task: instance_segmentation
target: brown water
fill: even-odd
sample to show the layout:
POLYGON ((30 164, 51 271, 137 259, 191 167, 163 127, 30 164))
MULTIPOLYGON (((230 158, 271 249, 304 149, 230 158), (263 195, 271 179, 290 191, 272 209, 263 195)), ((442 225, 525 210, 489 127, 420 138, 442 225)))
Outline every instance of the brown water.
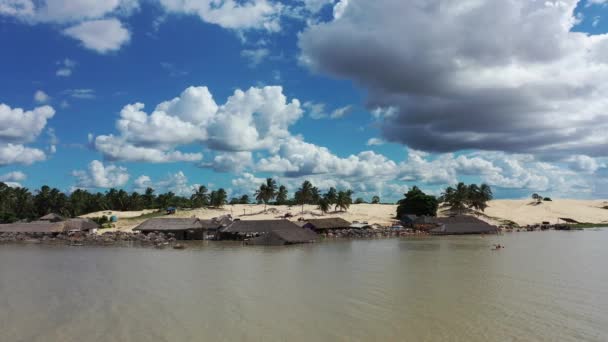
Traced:
POLYGON ((57 247, 37 245, 0 245, 0 341, 256 341, 598 341, 608 341, 608 230, 607 231, 514 233, 492 238, 462 237, 327 242, 311 245, 287 247, 255 247, 208 243, 180 251, 119 247, 57 247), (507 246, 503 251, 491 251, 489 245, 498 242, 507 246))

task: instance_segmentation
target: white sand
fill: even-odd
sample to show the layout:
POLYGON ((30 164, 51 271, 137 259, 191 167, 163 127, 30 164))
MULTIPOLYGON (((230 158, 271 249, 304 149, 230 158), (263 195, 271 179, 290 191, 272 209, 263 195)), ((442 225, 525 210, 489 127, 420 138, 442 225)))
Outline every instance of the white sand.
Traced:
MULTIPOLYGON (((243 220, 277 219, 290 212, 295 220, 302 216, 306 218, 317 217, 341 217, 351 222, 356 221, 372 224, 390 225, 395 221, 396 205, 382 205, 364 204, 352 205, 347 212, 331 212, 324 215, 313 205, 304 205, 304 215, 301 214, 302 206, 268 206, 265 213, 263 205, 255 205, 227 205, 221 209, 213 209, 205 208, 189 210, 178 210, 177 214, 166 217, 195 217, 203 219, 207 219, 227 214, 243 220)), ((543 202, 538 205, 533 205, 531 200, 499 200, 491 201, 485 212, 492 222, 498 223, 502 220, 510 220, 522 225, 540 223, 545 220, 556 224, 560 217, 571 218, 581 222, 600 223, 608 222, 608 209, 602 209, 603 206, 608 206, 608 201, 602 200, 573 200, 560 199, 550 202, 543 202)), ((152 212, 151 210, 126 212, 108 211, 86 214, 85 217, 92 217, 104 215, 115 215, 120 219, 115 227, 119 230, 130 230, 145 219, 137 219, 137 216, 152 212)))
POLYGON ((541 202, 541 204, 535 205, 532 200, 497 200, 489 202, 489 207, 484 211, 487 216, 510 220, 522 225, 541 223, 543 221, 547 221, 553 224, 558 222, 559 217, 570 218, 580 222, 591 223, 608 223, 608 209, 603 209, 604 206, 608 206, 608 201, 604 200, 580 200, 558 199, 553 201, 541 202))

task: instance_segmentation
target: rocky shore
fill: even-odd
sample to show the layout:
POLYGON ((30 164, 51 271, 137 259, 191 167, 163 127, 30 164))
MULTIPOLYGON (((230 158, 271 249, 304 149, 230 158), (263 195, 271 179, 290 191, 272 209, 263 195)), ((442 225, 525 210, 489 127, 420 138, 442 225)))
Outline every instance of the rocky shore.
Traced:
MULTIPOLYGON (((155 233, 146 234, 116 231, 114 232, 107 232, 100 234, 87 234, 79 232, 75 233, 55 234, 27 233, 0 233, 0 243, 53 244, 60 244, 78 246, 99 246, 122 245, 130 245, 147 246, 160 248, 167 247, 180 248, 181 244, 176 240, 173 234, 155 233)), ((384 228, 382 229, 352 229, 338 230, 326 233, 320 234, 321 238, 338 238, 359 239, 390 238, 427 235, 428 233, 384 228)))
POLYGON ((166 246, 177 245, 177 241, 173 235, 174 234, 152 233, 146 235, 137 233, 121 232, 106 232, 102 234, 90 234, 80 233, 58 234, 24 233, 0 233, 0 243, 25 243, 62 244, 79 246, 84 245, 95 245, 102 246, 122 244, 135 244, 145 246, 163 247, 166 246))

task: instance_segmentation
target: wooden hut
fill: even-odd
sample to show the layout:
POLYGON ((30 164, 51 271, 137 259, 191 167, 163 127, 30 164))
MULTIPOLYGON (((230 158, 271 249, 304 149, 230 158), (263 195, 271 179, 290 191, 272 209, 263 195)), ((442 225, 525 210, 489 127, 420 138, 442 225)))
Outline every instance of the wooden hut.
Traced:
POLYGON ((335 230, 350 229, 351 227, 351 223, 341 218, 322 218, 320 219, 313 219, 305 220, 308 222, 302 227, 310 229, 318 233, 331 231, 335 230))
POLYGON ((134 231, 138 231, 144 234, 155 233, 162 233, 167 234, 171 233, 178 240, 201 240, 205 239, 210 231, 214 232, 221 227, 221 223, 213 220, 202 220, 195 218, 152 218, 145 221, 133 229, 134 231))
POLYGON ((499 233, 499 228, 475 217, 466 215, 457 215, 448 217, 434 218, 433 222, 436 226, 436 228, 430 230, 429 233, 435 235, 455 235, 478 234, 495 234, 499 233))

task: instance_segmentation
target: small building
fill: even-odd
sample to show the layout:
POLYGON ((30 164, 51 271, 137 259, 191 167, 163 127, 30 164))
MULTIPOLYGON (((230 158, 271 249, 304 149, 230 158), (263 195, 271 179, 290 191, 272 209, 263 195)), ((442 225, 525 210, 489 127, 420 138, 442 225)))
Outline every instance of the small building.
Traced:
POLYGON ((318 235, 308 229, 298 228, 299 229, 276 230, 263 234, 248 241, 248 244, 255 245, 262 245, 275 246, 296 244, 305 243, 310 243, 314 242, 318 239, 318 235))
POLYGON ((351 229, 351 223, 341 218, 322 218, 320 219, 313 219, 305 220, 308 222, 302 227, 310 229, 318 233, 323 232, 329 232, 334 230, 351 229))
POLYGON ((134 231, 138 231, 144 234, 155 233, 162 233, 167 234, 171 233, 178 240, 205 240, 209 232, 215 233, 221 226, 221 223, 213 220, 201 220, 197 218, 152 218, 145 221, 133 229, 134 231))
POLYGON ((414 223, 416 222, 417 216, 415 215, 409 214, 405 214, 407 215, 403 215, 400 219, 401 224, 405 227, 413 227, 414 223))
POLYGON ((61 215, 54 213, 50 213, 48 214, 43 216, 39 218, 39 221, 55 222, 64 221, 64 219, 61 215))
POLYGON ((478 234, 495 234, 499 233, 499 228, 475 217, 464 215, 460 215, 456 216, 444 217, 438 218, 434 218, 433 222, 437 226, 429 231, 429 233, 435 235, 455 235, 478 234))
POLYGON ((245 240, 252 244, 277 245, 312 242, 319 236, 307 228, 303 228, 288 220, 281 219, 279 220, 236 220, 226 227, 220 229, 219 238, 229 240, 245 240))
POLYGON ((177 209, 174 207, 168 207, 166 210, 166 214, 168 215, 172 215, 176 213, 177 209))

